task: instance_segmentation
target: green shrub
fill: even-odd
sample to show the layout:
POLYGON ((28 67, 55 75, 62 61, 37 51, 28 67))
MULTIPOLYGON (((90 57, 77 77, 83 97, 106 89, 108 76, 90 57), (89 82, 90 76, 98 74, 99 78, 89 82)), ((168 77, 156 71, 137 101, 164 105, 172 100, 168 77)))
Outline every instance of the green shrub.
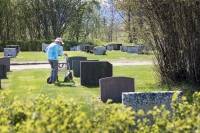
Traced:
POLYGON ((200 132, 200 98, 200 93, 195 93, 193 96, 193 103, 191 104, 188 103, 186 98, 184 96, 181 102, 176 101, 177 95, 173 96, 172 106, 174 110, 172 114, 162 106, 161 108, 156 107, 147 113, 153 116, 154 123, 150 125, 150 120, 146 119, 135 121, 136 116, 139 115, 145 116, 146 114, 142 111, 134 112, 131 108, 127 108, 121 104, 116 104, 109 102, 105 104, 95 99, 92 102, 91 110, 92 114, 88 117, 82 109, 86 104, 86 103, 74 101, 73 99, 67 99, 62 96, 58 96, 56 99, 52 99, 45 95, 42 95, 32 100, 32 102, 28 102, 19 101, 16 96, 12 101, 7 102, 6 98, 8 94, 6 91, 1 91, 0 100, 0 132, 3 133, 46 133, 71 132, 77 133, 81 132, 96 133, 120 133, 124 132, 145 133, 172 133, 189 132, 193 133, 196 132, 200 132))

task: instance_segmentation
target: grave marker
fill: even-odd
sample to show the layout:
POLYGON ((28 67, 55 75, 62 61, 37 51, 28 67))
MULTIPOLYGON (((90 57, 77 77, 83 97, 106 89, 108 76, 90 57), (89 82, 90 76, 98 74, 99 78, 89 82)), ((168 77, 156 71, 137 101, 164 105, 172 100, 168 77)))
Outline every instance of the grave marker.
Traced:
MULTIPOLYGON (((72 62, 72 66, 74 77, 80 77, 80 62, 84 60, 73 60, 72 62)), ((99 61, 97 60, 85 60, 88 61, 99 61)))
POLYGON ((80 75, 81 85, 88 86, 98 86, 99 84, 99 79, 107 77, 112 77, 113 72, 112 71, 112 64, 106 61, 81 61, 80 70, 80 75))
POLYGON ((66 62, 69 63, 70 69, 71 71, 72 69, 72 61, 75 60, 87 60, 87 57, 78 56, 74 56, 72 57, 68 57, 70 58, 66 59, 66 62))
POLYGON ((122 102, 122 92, 134 92, 134 80, 133 78, 123 77, 106 77, 108 78, 103 78, 99 80, 100 90, 100 99, 104 102, 105 102, 109 99, 110 99, 114 102, 122 102))
POLYGON ((3 57, 5 58, 0 58, 0 65, 6 65, 6 71, 9 72, 10 70, 10 58, 8 57, 3 57))
POLYGON ((15 48, 4 48, 4 56, 7 57, 16 57, 17 55, 17 49, 15 48))

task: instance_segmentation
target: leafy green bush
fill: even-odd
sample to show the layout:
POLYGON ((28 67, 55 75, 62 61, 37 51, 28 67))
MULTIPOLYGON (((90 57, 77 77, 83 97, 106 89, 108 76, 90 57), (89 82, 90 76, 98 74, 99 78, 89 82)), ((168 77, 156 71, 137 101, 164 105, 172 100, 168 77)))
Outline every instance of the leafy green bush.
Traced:
POLYGON ((39 132, 42 133, 73 132, 77 133, 79 132, 98 133, 123 132, 146 133, 158 133, 162 132, 166 133, 195 132, 200 132, 200 105, 199 107, 200 99, 200 93, 195 93, 193 96, 193 103, 191 104, 188 103, 186 98, 184 96, 181 102, 178 102, 175 100, 177 95, 173 97, 172 106, 174 110, 172 114, 162 106, 161 108, 156 107, 152 110, 147 113, 152 115, 154 120, 154 124, 150 124, 150 120, 146 119, 136 121, 136 116, 140 115, 145 116, 146 114, 142 111, 134 112, 131 108, 127 108, 121 104, 116 104, 109 102, 105 104, 95 99, 93 100, 91 108, 92 115, 87 117, 86 113, 82 110, 86 103, 74 101, 73 99, 67 99, 62 96, 57 97, 56 99, 52 99, 45 95, 42 95, 36 98, 31 102, 25 102, 19 101, 16 96, 12 101, 7 102, 6 98, 8 94, 6 91, 1 91, 0 100, 0 133, 12 133, 16 132, 23 133, 35 133, 39 132))

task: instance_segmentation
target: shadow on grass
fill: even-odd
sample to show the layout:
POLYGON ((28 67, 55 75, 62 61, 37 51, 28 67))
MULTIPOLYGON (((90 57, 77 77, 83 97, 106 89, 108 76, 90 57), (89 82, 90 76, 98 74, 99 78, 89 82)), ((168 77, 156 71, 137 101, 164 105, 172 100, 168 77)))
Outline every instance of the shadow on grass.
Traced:
POLYGON ((66 86, 71 87, 76 87, 75 82, 71 81, 70 82, 58 81, 59 82, 55 83, 56 86, 61 87, 68 87, 66 86))

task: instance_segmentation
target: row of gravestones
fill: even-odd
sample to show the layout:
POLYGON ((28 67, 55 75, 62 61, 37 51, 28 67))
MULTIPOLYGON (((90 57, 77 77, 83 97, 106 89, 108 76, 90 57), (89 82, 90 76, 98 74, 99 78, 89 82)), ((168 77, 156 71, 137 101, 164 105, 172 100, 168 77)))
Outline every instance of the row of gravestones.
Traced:
POLYGON ((106 46, 105 47, 101 46, 97 46, 95 47, 91 45, 87 44, 81 44, 77 46, 70 47, 70 51, 77 51, 79 50, 84 51, 88 53, 94 53, 96 55, 101 55, 105 54, 105 51, 108 50, 121 50, 122 52, 133 53, 141 54, 142 53, 147 53, 147 55, 150 51, 150 48, 143 45, 129 46, 124 46, 121 44, 109 44, 106 46))
MULTIPOLYGON (((172 109, 170 104, 171 104, 172 97, 175 92, 174 91, 152 92, 135 92, 134 82, 134 78, 126 77, 112 77, 112 64, 106 61, 89 60, 88 61, 86 57, 71 57, 67 60, 73 70, 75 78, 76 77, 80 77, 81 85, 86 86, 99 86, 100 88, 100 98, 102 102, 107 102, 108 99, 111 99, 113 102, 122 103, 128 107, 133 107, 131 108, 135 111, 141 110, 140 109, 144 110, 145 113, 153 109, 154 105, 160 107, 164 104, 167 110, 168 110, 172 113, 173 109, 172 109)), ((179 92, 178 99, 179 100, 181 100, 182 95, 183 97, 183 92, 179 92)), ((149 119, 152 119, 152 116, 148 116, 149 119)))
POLYGON ((17 55, 20 51, 20 46, 18 45, 6 45, 6 47, 4 49, 4 57, 16 57, 17 55))

